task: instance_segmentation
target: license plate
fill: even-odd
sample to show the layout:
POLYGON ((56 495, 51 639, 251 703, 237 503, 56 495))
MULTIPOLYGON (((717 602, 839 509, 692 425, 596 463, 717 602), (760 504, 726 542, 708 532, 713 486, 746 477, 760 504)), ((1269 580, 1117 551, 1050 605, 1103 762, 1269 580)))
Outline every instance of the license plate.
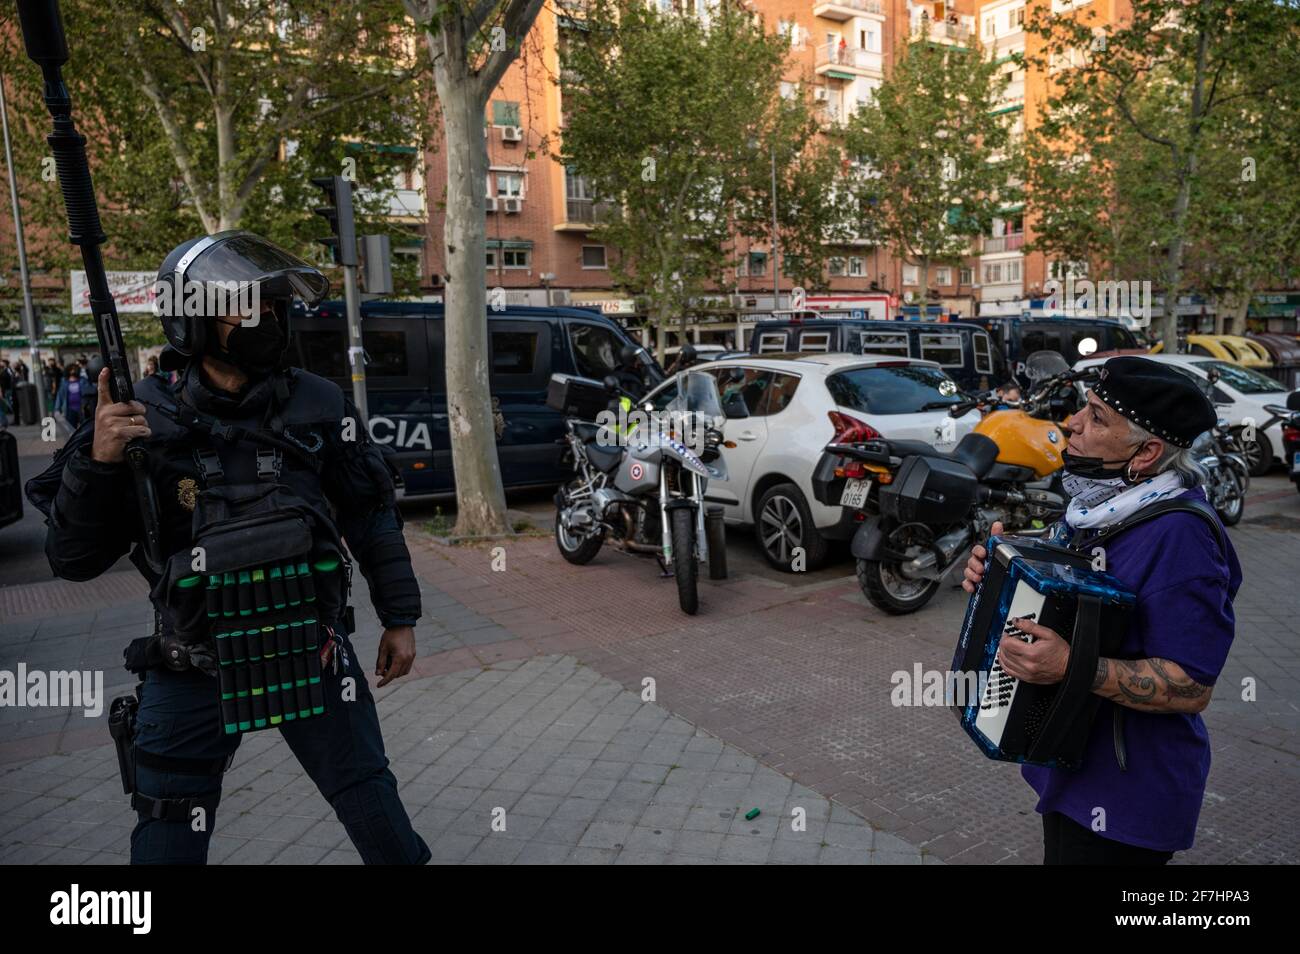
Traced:
POLYGON ((1293 474, 1294 473, 1300 472, 1300 450, 1293 455, 1292 469, 1293 474))
POLYGON ((842 506, 860 509, 864 507, 872 482, 868 479, 849 479, 842 493, 840 502, 842 506))

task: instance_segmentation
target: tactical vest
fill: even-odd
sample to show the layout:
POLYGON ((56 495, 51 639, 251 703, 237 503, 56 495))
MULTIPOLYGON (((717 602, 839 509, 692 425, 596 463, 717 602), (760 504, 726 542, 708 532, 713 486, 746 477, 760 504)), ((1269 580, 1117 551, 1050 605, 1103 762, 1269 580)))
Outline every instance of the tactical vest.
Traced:
POLYGON ((332 625, 344 616, 352 570, 314 474, 304 480, 303 463, 320 468, 316 447, 292 436, 289 426, 308 416, 322 422, 342 417, 342 398, 337 388, 311 375, 299 375, 290 399, 274 406, 274 427, 234 427, 175 403, 154 402, 147 393, 151 429, 159 421, 150 444, 173 453, 178 445, 190 449, 197 471, 190 545, 172 554, 150 594, 188 658, 206 659, 217 675, 221 729, 227 734, 260 730, 325 713, 321 656, 339 642, 332 625), (289 479, 286 456, 295 458, 296 478, 289 479))

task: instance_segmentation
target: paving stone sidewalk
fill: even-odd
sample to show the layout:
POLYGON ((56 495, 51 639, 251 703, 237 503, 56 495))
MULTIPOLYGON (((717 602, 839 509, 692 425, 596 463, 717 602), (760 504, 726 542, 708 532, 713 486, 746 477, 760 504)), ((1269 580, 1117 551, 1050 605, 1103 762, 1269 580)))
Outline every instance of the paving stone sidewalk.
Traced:
MULTIPOLYGON (((891 834, 872 830, 860 817, 582 665, 571 656, 547 655, 397 684, 380 692, 379 704, 390 758, 414 825, 430 845, 435 863, 747 863, 914 864, 938 861, 891 834), (743 816, 756 807, 761 813, 751 821, 743 816)), ((71 754, 57 754, 0 769, 0 863, 126 863, 134 817, 121 793, 113 748, 107 745, 71 754)), ((247 737, 226 779, 209 861, 230 864, 344 864, 360 862, 326 800, 314 789, 276 732, 247 737)))

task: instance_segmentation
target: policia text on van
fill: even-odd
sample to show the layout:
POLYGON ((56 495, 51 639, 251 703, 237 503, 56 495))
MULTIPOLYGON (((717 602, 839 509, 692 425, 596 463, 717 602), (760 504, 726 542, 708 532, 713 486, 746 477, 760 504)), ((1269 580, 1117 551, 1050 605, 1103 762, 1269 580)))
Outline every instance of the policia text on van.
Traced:
MULTIPOLYGON (((607 376, 643 372, 645 390, 663 378, 658 366, 642 367, 628 360, 628 350, 638 347, 614 321, 587 309, 515 307, 489 313, 490 383, 498 453, 504 486, 509 489, 558 484, 571 473, 561 465, 564 418, 545 404, 551 374, 562 373, 602 380, 607 376)), ((442 304, 373 300, 362 305, 363 342, 368 358, 366 373, 372 439, 395 453, 408 496, 451 493, 454 489, 444 370, 444 312, 442 304)), ((330 301, 294 316, 294 363, 347 387, 347 340, 343 303, 330 301)))

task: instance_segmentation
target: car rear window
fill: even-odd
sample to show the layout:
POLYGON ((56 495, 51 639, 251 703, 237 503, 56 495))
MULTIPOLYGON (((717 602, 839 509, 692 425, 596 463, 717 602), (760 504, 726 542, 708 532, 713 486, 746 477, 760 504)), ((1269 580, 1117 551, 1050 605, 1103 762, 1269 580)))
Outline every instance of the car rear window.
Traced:
POLYGON ((948 405, 957 403, 962 398, 955 383, 939 368, 909 364, 857 368, 835 373, 825 380, 828 390, 837 405, 873 414, 893 414, 914 413, 927 409, 927 405, 948 405))

